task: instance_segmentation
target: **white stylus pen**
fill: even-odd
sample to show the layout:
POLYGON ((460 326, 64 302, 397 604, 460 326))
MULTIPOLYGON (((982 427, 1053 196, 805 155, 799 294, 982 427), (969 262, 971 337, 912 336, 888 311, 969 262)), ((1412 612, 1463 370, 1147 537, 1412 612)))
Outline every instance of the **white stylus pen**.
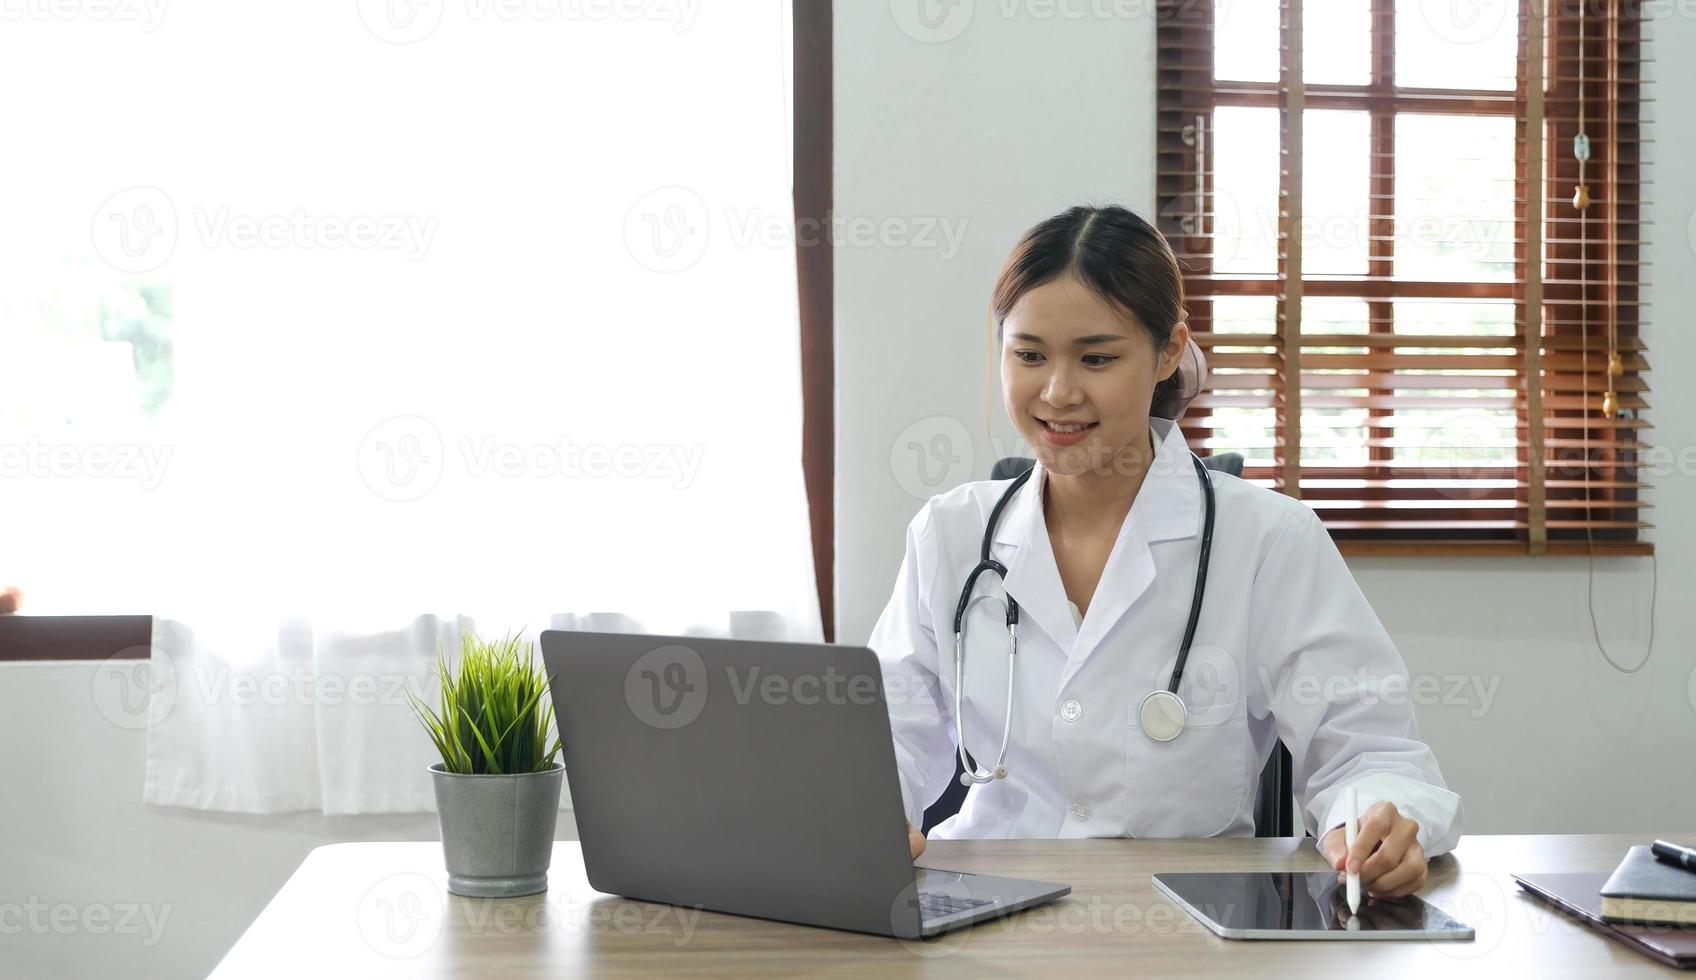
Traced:
MULTIPOLYGON (((1356 789, 1352 785, 1346 789, 1347 809, 1347 820, 1345 824, 1345 842, 1346 850, 1352 852, 1358 835, 1358 813, 1356 789)), ((1359 874, 1355 872, 1346 872, 1346 891, 1348 906, 1351 914, 1357 913, 1360 900, 1360 885, 1359 874)))

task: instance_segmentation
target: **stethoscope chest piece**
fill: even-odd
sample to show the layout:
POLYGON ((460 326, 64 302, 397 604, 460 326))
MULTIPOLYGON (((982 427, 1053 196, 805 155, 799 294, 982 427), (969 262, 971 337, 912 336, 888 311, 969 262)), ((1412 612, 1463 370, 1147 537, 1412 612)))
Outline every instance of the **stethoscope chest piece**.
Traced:
POLYGON ((1140 725, 1145 734, 1156 741, 1165 742, 1171 741, 1180 735, 1185 725, 1186 708, 1181 698, 1170 690, 1155 690, 1142 701, 1139 712, 1140 725))

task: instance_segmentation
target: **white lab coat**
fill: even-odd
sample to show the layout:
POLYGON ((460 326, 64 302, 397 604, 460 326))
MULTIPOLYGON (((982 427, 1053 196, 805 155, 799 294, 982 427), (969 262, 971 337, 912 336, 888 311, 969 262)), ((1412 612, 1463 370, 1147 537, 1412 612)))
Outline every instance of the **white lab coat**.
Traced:
MULTIPOLYGON (((1179 691, 1188 706, 1187 727, 1170 743, 1151 740, 1139 728, 1140 701, 1169 680, 1191 603, 1203 515, 1202 493, 1181 432, 1171 421, 1152 419, 1158 452, 1116 540, 1081 624, 1063 589, 1040 505, 1046 475, 1040 465, 1002 513, 990 552, 1009 569, 1005 590, 1021 604, 1013 722, 1004 779, 972 787, 960 813, 932 830, 933 838, 1250 836, 1257 776, 1278 737, 1293 755, 1292 785, 1307 831, 1317 838, 1344 821, 1345 786, 1356 786, 1361 809, 1385 799, 1419 823, 1418 839, 1428 857, 1451 850, 1460 834, 1460 797, 1446 788, 1433 754, 1418 738, 1405 665, 1317 517, 1300 501, 1215 472, 1216 520, 1204 607, 1179 691)), ((987 517, 1008 481, 972 482, 930 499, 911 522, 895 589, 869 640, 881 661, 907 820, 915 826, 954 775, 954 680, 952 619, 960 590, 977 561, 987 517)), ((975 605, 967 621, 964 738, 981 770, 995 763, 1007 696, 1007 632, 998 600, 975 605)), ((986 572, 973 593, 1002 595, 999 579, 986 572)))

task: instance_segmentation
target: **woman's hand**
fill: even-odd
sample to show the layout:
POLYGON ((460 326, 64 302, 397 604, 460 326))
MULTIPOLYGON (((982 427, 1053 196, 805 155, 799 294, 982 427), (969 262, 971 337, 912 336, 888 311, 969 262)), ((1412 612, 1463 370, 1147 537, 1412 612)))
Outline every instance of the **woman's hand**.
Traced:
POLYGON ((922 833, 911 825, 907 823, 907 831, 912 857, 916 860, 923 852, 926 846, 926 839, 922 833))
POLYGON ((1372 804, 1361 815, 1354 848, 1348 849, 1345 843, 1345 828, 1339 827, 1327 833, 1321 843, 1321 852, 1335 869, 1344 874, 1352 870, 1359 874, 1362 888, 1368 896, 1389 898, 1405 896, 1414 892, 1425 885, 1428 867, 1426 857, 1416 838, 1419 827, 1417 821, 1400 814, 1392 803, 1385 801, 1372 804))

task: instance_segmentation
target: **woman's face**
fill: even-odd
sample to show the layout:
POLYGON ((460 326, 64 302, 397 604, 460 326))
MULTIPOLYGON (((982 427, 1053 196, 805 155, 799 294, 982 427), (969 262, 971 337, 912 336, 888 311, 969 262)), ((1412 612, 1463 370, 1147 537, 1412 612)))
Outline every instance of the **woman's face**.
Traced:
POLYGON ((1006 411, 1022 437, 1032 446, 1045 469, 1062 477, 1090 473, 1130 475, 1128 467, 1140 467, 1141 447, 1147 446, 1148 416, 1156 384, 1174 372, 1188 340, 1188 327, 1180 323, 1163 349, 1157 351, 1147 332, 1126 312, 1104 301, 1075 278, 1067 275, 1027 291, 1005 318, 1002 331, 1001 371, 1006 411))

